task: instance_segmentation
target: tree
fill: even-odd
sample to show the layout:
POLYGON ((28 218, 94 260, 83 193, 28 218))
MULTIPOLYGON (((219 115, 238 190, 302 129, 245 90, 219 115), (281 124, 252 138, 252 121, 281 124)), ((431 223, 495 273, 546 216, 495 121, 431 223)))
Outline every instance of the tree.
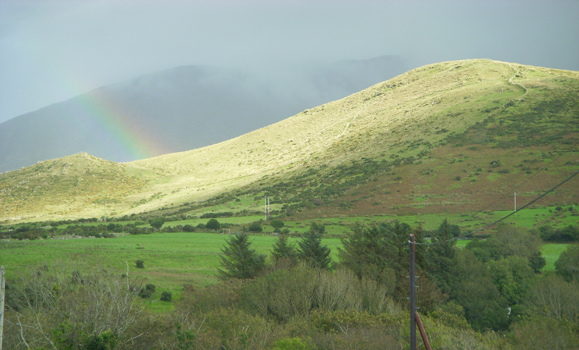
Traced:
POLYGON ((250 279, 254 278, 264 269, 266 256, 265 254, 258 254, 255 249, 251 249, 251 243, 249 240, 249 235, 245 233, 239 233, 232 236, 226 243, 226 244, 222 250, 221 264, 222 268, 218 269, 221 278, 226 279, 232 278, 243 279, 250 279))
POLYGON ((473 240, 465 247, 474 253, 478 259, 484 262, 491 260, 498 260, 510 256, 517 256, 524 257, 530 260, 536 257, 536 253, 540 252, 541 240, 538 233, 533 233, 523 229, 514 227, 510 225, 502 225, 497 229, 497 233, 492 236, 488 239, 484 241, 480 240, 473 240))
POLYGON ((322 235, 314 231, 305 233, 302 240, 298 242, 299 248, 299 257, 308 263, 312 268, 329 268, 332 260, 329 256, 331 252, 331 249, 325 245, 322 245, 322 235))
POLYGON ((535 277, 534 271, 530 266, 528 260, 523 257, 511 256, 506 258, 495 261, 490 261, 488 265, 491 276, 495 285, 501 294, 509 303, 512 306, 520 303, 527 293, 530 288, 535 277))
POLYGON ((160 229, 163 225, 165 222, 164 218, 160 217, 161 218, 157 218, 149 220, 149 222, 150 226, 157 230, 161 230, 160 229))
POLYGON ((289 243, 287 235, 279 235, 273 247, 272 255, 276 263, 276 264, 283 260, 289 261, 290 265, 296 265, 298 258, 298 253, 296 250, 295 245, 289 243))
POLYGON ((205 226, 205 228, 213 230, 219 230, 221 226, 219 222, 214 218, 213 218, 209 220, 205 226))
POLYGON ((428 273, 435 279, 437 284, 442 291, 446 293, 450 293, 451 287, 456 276, 455 272, 456 264, 456 242, 453 238, 460 236, 460 230, 457 225, 450 225, 446 218, 437 229, 431 233, 431 242, 436 244, 429 246, 427 251, 428 255, 428 273))
POLYGON ((466 250, 457 250, 457 257, 456 271, 457 279, 455 283, 452 287, 451 298, 463 307, 465 312, 465 317, 473 329, 481 331, 488 330, 506 330, 509 324, 508 311, 508 303, 501 295, 494 284, 490 275, 487 266, 475 257, 471 251, 466 250))
POLYGON ((558 274, 562 276, 565 280, 570 281, 579 281, 579 245, 573 245, 560 255, 559 259, 555 263, 556 270, 558 274))
POLYGON ((320 234, 324 234, 326 231, 325 232, 325 227, 323 224, 319 224, 315 222, 312 222, 310 227, 310 231, 312 232, 316 232, 320 234))
MULTIPOLYGON (((343 249, 338 248, 341 262, 361 277, 365 276, 378 281, 389 275, 393 271, 396 277, 396 287, 398 295, 407 294, 407 289, 403 286, 406 282, 409 269, 409 236, 413 231, 407 223, 393 222, 369 226, 357 225, 342 241, 343 249)), ((416 261, 419 270, 424 264, 423 249, 416 249, 416 261)), ((423 242, 422 232, 418 229, 415 233, 416 242, 423 242)))
POLYGON ((284 228, 284 222, 280 220, 276 219, 270 222, 270 225, 274 228, 274 232, 279 232, 279 231, 283 226, 284 228))
POLYGON ((542 255, 540 251, 538 251, 534 253, 529 257, 529 263, 531 267, 535 273, 539 273, 546 264, 546 260, 542 255))
POLYGON ((191 225, 187 224, 183 226, 183 231, 186 232, 194 232, 195 230, 195 228, 191 225))

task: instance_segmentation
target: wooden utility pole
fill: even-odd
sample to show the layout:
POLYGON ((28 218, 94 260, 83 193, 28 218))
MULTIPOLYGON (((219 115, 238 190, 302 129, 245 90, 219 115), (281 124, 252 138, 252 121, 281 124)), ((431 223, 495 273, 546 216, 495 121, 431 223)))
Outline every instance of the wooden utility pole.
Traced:
POLYGON ((126 274, 127 286, 127 291, 131 290, 130 289, 129 282, 129 268, 128 261, 126 261, 126 266, 127 270, 126 274))
POLYGON ((410 248, 410 306, 410 350, 416 350, 416 325, 418 325, 420 332, 424 345, 427 350, 432 350, 424 328, 419 315, 416 309, 416 286, 415 282, 416 278, 415 273, 415 247, 416 247, 414 234, 410 234, 410 242, 409 240, 410 248))
POLYGON ((2 349, 3 333, 4 308, 5 300, 5 273, 4 266, 1 266, 0 271, 0 350, 2 349))
POLYGON ((416 321, 415 317, 416 313, 416 297, 415 293, 416 289, 415 284, 415 238, 414 234, 410 234, 410 242, 409 240, 410 248, 410 306, 410 350, 416 350, 416 321))
POLYGON ((268 220, 268 216, 270 212, 270 197, 267 197, 266 195, 265 199, 264 210, 265 218, 266 222, 268 220))

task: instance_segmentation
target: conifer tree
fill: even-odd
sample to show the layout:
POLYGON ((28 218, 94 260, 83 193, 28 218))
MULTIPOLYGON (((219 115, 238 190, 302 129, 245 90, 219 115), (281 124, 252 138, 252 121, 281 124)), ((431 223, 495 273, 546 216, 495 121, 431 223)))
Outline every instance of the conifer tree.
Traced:
POLYGON ((291 265, 297 265, 298 252, 297 252, 294 244, 289 243, 287 235, 280 235, 277 240, 274 244, 273 248, 272 255, 276 263, 283 259, 285 259, 289 261, 291 265))
POLYGON ((299 252, 299 257, 308 263, 312 268, 329 268, 332 261, 329 256, 331 251, 331 249, 325 245, 322 245, 321 239, 322 235, 314 230, 309 232, 305 233, 302 240, 298 242, 300 247, 299 252))
POLYGON ((249 240, 249 235, 246 233, 239 233, 232 236, 227 242, 222 250, 223 254, 221 260, 222 269, 218 269, 221 278, 226 279, 230 278, 245 279, 250 279, 254 278, 264 269, 266 256, 265 254, 258 254, 255 249, 250 249, 251 243, 249 240))

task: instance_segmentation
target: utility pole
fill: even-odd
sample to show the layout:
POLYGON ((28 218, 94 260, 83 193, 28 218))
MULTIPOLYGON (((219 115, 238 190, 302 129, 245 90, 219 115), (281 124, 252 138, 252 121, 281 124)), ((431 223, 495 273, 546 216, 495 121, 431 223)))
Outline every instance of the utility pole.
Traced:
POLYGON ((518 193, 514 192, 514 209, 516 215, 517 207, 517 194, 518 193))
POLYGON ((4 315, 5 293, 5 273, 4 266, 1 266, 0 271, 0 350, 2 349, 3 335, 3 326, 4 315))
POLYGON ((270 197, 265 196, 264 212, 265 216, 265 220, 267 221, 269 213, 270 213, 270 197))
POLYGON ((106 200, 103 204, 104 216, 104 222, 106 222, 106 200))
POLYGON ((416 350, 416 325, 418 325, 421 337, 426 350, 432 350, 425 330, 419 315, 416 309, 416 286, 415 281, 417 276, 415 276, 415 247, 416 247, 414 234, 410 234, 410 242, 409 240, 410 248, 410 306, 410 350, 416 350))
POLYGON ((416 350, 416 320, 415 318, 416 314, 415 275, 415 238, 414 234, 410 234, 410 242, 409 240, 410 248, 410 306, 410 350, 416 350))

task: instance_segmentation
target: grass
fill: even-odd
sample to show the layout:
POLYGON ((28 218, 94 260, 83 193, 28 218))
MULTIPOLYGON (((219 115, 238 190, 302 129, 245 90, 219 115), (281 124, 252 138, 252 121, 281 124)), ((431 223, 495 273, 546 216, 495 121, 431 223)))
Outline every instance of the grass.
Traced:
MULTIPOLYGON (((0 242, 0 265, 5 266, 7 279, 16 278, 20 272, 35 267, 60 261, 81 261, 91 265, 98 265, 121 274, 126 272, 126 261, 130 268, 130 276, 143 278, 146 282, 155 284, 157 288, 157 300, 163 291, 171 291, 175 300, 179 298, 183 285, 188 284, 201 287, 217 283, 217 269, 220 265, 220 253, 229 235, 206 233, 154 233, 146 235, 129 235, 108 239, 61 239, 30 241, 8 241, 0 242), (139 269, 135 267, 136 260, 144 260, 145 269, 139 269)), ((269 235, 251 235, 252 246, 260 253, 269 254, 276 237, 269 235)), ((337 247, 342 246, 339 238, 326 238, 323 243, 332 249, 332 259, 337 260, 337 247)), ((155 300, 154 309, 164 310, 171 305, 155 300)), ((289 238, 295 243, 298 238, 289 238)))
POLYGON ((550 271, 555 270, 555 263, 561 254, 566 251, 570 244, 548 243, 550 244, 545 244, 541 247, 541 251, 542 255, 546 260, 546 265, 543 269, 543 271, 550 271))

